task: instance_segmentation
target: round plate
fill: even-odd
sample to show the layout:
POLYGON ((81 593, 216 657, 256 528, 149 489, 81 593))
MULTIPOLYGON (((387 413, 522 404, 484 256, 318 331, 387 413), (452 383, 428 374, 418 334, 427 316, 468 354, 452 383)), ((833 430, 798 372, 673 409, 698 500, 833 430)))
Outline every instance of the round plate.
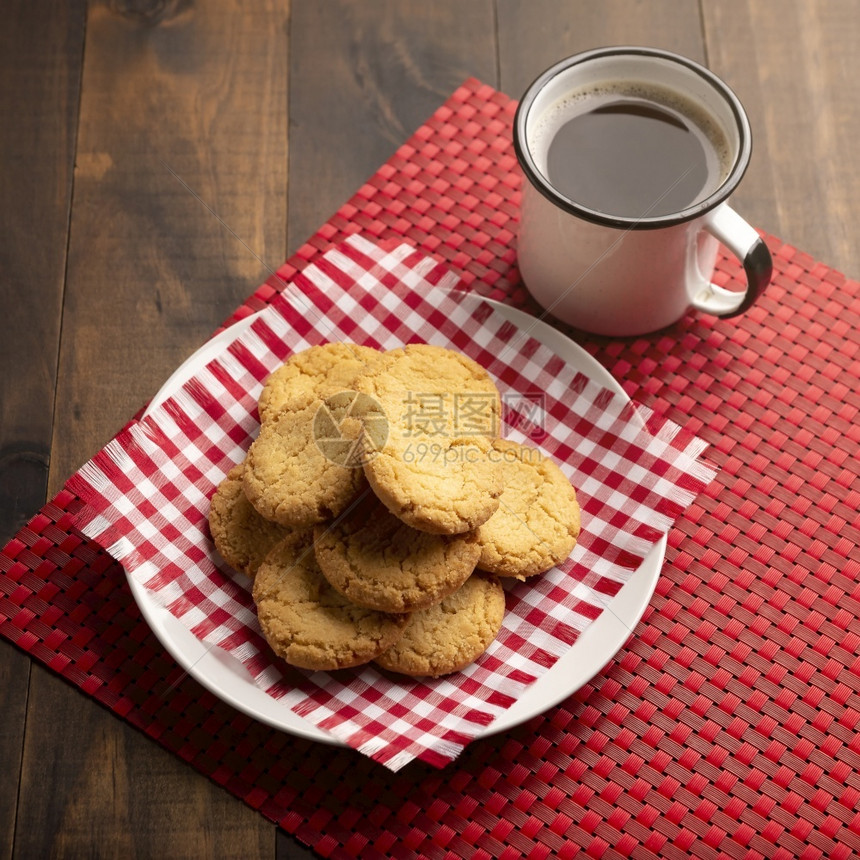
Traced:
MULTIPOLYGON (((569 650, 510 707, 481 734, 487 736, 507 730, 547 710, 578 690, 602 670, 623 646, 640 620, 653 594, 665 556, 667 539, 664 535, 597 619, 589 625, 569 650)), ((186 672, 214 694, 240 711, 277 729, 305 738, 329 744, 342 745, 340 741, 294 713, 284 702, 274 699, 258 687, 241 663, 226 652, 201 641, 149 593, 147 589, 128 576, 133 596, 156 637, 186 672)), ((511 323, 549 348, 570 366, 601 385, 628 399, 622 388, 601 365, 567 337, 547 324, 521 311, 493 301, 475 298, 489 303, 511 323)), ((255 314, 240 321, 208 342, 177 369, 150 403, 148 412, 167 399, 220 352, 225 345, 250 326, 259 314, 255 314)))

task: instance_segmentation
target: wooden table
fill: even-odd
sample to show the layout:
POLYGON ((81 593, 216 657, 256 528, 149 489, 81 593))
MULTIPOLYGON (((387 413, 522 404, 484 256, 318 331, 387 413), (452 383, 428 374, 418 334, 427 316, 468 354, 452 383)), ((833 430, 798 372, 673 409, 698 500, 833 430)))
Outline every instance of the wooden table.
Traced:
MULTIPOLYGON (((0 27, 0 165, 0 301, 0 536, 4 541, 157 390, 170 371, 206 339, 231 311, 325 220, 466 77, 474 76, 516 97, 539 71, 565 55, 603 44, 639 43, 675 50, 710 66, 736 90, 750 114, 755 141, 752 165, 734 202, 749 221, 852 277, 860 273, 857 221, 860 214, 860 91, 857 56, 860 22, 853 0, 650 0, 568 0, 436 0, 426 3, 386 0, 260 0, 108 0, 8 0, 0 27)), ((0 858, 64 856, 311 857, 298 842, 4 641, 0 645, 0 766, 0 858)))

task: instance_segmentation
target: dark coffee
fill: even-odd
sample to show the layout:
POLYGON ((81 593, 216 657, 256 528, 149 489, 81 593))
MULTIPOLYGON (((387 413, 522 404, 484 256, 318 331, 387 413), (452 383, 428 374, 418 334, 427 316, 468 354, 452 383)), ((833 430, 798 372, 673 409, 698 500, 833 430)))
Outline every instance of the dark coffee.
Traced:
POLYGON ((546 153, 546 174, 550 182, 562 195, 587 208, 609 215, 629 218, 652 217, 676 213, 705 198, 718 188, 726 174, 725 160, 727 147, 706 117, 700 126, 674 104, 663 104, 651 99, 621 92, 603 91, 575 99, 555 110, 546 153))

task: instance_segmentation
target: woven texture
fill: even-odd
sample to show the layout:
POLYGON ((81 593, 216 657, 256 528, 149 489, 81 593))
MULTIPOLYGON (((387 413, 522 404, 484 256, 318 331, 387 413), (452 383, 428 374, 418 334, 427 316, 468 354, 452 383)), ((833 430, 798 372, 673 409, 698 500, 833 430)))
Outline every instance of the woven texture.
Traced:
MULTIPOLYGON (((569 650, 677 518, 715 476, 698 458, 703 446, 670 422, 647 422, 629 401, 565 362, 555 351, 516 327, 490 304, 461 289, 444 267, 406 243, 386 249, 354 235, 304 269, 246 331, 227 339, 218 353, 167 400, 113 440, 65 485, 88 505, 75 524, 103 547, 200 639, 234 655, 263 689, 317 726, 395 770, 417 758, 444 766, 509 708, 569 650), (291 353, 328 340, 349 340, 387 350, 418 341, 461 351, 485 367, 499 387, 505 416, 499 429, 480 414, 488 399, 464 390, 458 402, 477 398, 478 429, 527 443, 530 430, 576 488, 584 526, 570 559, 523 583, 509 583, 502 629, 484 654, 460 672, 435 679, 393 680, 371 665, 346 673, 283 673, 283 664, 268 650, 256 619, 247 578, 222 569, 208 533, 209 499, 257 435, 256 406, 264 381, 291 353), (521 410, 538 397, 539 418, 521 410)), ((405 452, 432 465, 439 457, 439 436, 413 438, 405 452)), ((452 460, 445 467, 460 470, 464 462, 452 460)), ((559 682, 547 678, 551 693, 559 682)))
MULTIPOLYGON (((620 380, 630 395, 704 438, 720 475, 670 531, 667 563, 650 606, 630 642, 593 682, 545 714, 506 734, 477 741, 443 772, 417 762, 395 775, 349 751, 298 740, 242 717, 183 675, 149 632, 125 586, 122 568, 69 527, 79 501, 65 491, 43 508, 0 554, 0 631, 10 640, 327 857, 558 857, 849 858, 860 852, 860 659, 860 523, 860 421, 860 286, 773 237, 767 237, 775 262, 775 281, 751 312, 727 322, 692 315, 660 335, 624 341, 574 336, 620 380)), ((280 272, 287 279, 331 244, 356 231, 380 239, 403 237, 444 259, 474 290, 517 304, 527 302, 516 271, 514 234, 520 181, 510 144, 511 100, 472 80, 458 90, 280 272)), ((237 319, 267 304, 281 281, 275 277, 235 313, 237 319)), ((737 261, 721 256, 716 280, 725 286, 742 280, 737 261)))

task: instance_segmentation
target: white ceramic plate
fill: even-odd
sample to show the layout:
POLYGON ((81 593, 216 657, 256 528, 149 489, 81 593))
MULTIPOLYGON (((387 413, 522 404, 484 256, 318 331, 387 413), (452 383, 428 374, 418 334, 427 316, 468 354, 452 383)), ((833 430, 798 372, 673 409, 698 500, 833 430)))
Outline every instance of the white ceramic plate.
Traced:
MULTIPOLYGON (((578 690, 602 670, 623 646, 640 620, 653 594, 665 556, 666 536, 651 549, 642 563, 596 621, 589 625, 572 647, 501 716, 482 733, 486 736, 507 730, 547 710, 578 690)), ((258 687, 240 662, 221 649, 201 642, 176 618, 153 598, 145 588, 128 577, 133 596, 154 633, 166 649, 189 674, 214 694, 240 711, 279 730, 317 741, 337 745, 341 742, 294 713, 286 704, 271 697, 258 687)), ((595 360, 559 331, 527 314, 496 302, 491 302, 499 313, 519 328, 545 345, 577 371, 626 398, 626 394, 610 374, 595 360)), ((255 315, 237 323, 208 342, 185 362, 168 380, 150 404, 151 410, 176 392, 184 382, 204 367, 234 337, 253 323, 255 315)))

